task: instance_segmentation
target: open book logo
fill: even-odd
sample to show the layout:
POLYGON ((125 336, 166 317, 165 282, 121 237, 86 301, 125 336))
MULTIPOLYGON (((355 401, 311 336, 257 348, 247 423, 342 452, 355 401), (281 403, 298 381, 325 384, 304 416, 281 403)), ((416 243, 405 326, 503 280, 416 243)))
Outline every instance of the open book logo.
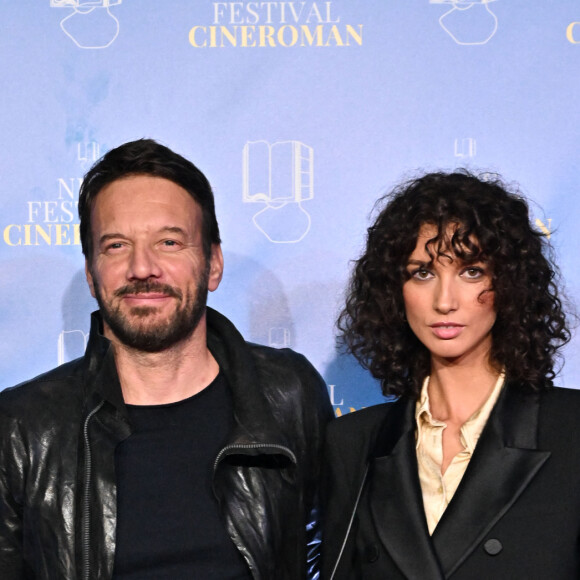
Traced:
POLYGON ((62 20, 60 24, 62 30, 79 48, 88 49, 97 49, 106 48, 112 44, 119 34, 119 21, 110 11, 111 6, 121 4, 122 0, 50 0, 50 6, 56 8, 70 8, 74 10, 62 20))
POLYGON ((490 3, 496 0, 428 0, 432 4, 447 4, 452 7, 439 18, 440 27, 459 45, 477 45, 486 44, 496 33, 498 26, 497 18, 490 8, 490 3))
POLYGON ((303 203, 313 198, 313 149, 298 141, 282 141, 271 144, 265 141, 254 141, 245 143, 243 151, 243 203, 257 203, 265 206, 253 216, 253 223, 272 243, 298 243, 309 233, 311 225, 310 215, 303 207, 303 203))
POLYGON ((80 330, 62 330, 58 338, 57 347, 57 355, 58 365, 64 364, 64 363, 84 355, 89 335, 80 330))

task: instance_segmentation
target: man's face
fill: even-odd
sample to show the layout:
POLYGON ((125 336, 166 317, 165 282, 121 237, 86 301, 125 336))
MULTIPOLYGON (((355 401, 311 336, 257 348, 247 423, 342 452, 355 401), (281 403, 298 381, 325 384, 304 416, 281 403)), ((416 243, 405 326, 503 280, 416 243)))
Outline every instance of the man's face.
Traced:
POLYGON ((87 280, 92 294, 98 301, 103 318, 105 336, 135 349, 150 352, 161 351, 179 342, 193 337, 200 321, 204 317, 207 292, 217 289, 222 276, 223 262, 220 246, 213 246, 210 261, 204 258, 202 239, 202 210, 186 190, 166 179, 147 175, 137 175, 116 180, 101 190, 96 198, 91 214, 93 248, 92 263, 86 266, 87 280))

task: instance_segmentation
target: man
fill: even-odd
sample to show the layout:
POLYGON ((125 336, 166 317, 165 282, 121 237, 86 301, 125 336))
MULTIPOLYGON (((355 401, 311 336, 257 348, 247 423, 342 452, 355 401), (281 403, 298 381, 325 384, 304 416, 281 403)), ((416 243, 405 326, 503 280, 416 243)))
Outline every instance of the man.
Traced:
POLYGON ((85 356, 0 394, 0 579, 52 579, 296 579, 317 574, 318 545, 317 492, 321 434, 332 413, 324 382, 305 358, 289 350, 277 350, 245 342, 229 320, 206 306, 207 292, 216 290, 222 277, 223 261, 211 187, 202 173, 189 161, 150 139, 128 143, 107 153, 86 175, 79 196, 80 231, 88 284, 98 303, 85 356))

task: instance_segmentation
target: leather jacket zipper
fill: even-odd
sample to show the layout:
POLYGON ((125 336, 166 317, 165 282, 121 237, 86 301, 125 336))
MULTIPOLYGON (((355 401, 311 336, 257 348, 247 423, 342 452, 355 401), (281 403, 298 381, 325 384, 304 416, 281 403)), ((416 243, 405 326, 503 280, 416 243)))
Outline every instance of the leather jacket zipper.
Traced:
POLYGON ((92 464, 90 443, 88 433, 88 425, 93 416, 100 410, 105 401, 101 401, 87 416, 84 423, 83 428, 85 459, 85 473, 83 501, 82 526, 82 576, 83 580, 90 580, 90 487, 92 464))
POLYGON ((234 444, 228 445, 221 449, 214 462, 213 470, 215 472, 220 461, 225 454, 232 450, 240 450, 262 448, 271 448, 283 451, 296 465, 297 461, 295 454, 288 448, 282 445, 277 444, 257 443, 254 444, 234 444))
MULTIPOLYGON (((230 451, 254 449, 259 448, 267 448, 279 450, 289 457, 296 465, 297 461, 295 454, 287 447, 278 444, 256 443, 254 444, 230 444, 221 449, 214 462, 213 471, 215 472, 221 459, 230 451)), ((251 561, 247 561, 252 576, 256 578, 254 568, 251 561)))

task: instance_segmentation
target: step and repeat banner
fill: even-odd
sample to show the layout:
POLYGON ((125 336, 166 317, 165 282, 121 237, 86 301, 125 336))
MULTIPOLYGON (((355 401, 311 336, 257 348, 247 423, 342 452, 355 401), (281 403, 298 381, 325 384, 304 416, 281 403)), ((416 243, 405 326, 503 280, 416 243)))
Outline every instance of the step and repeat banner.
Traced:
MULTIPOLYGON (((208 177, 214 188, 225 256, 225 278, 209 302, 233 320, 248 340, 305 353, 326 379, 337 415, 382 401, 377 384, 350 358, 336 353, 334 325, 353 258, 359 256, 375 201, 395 184, 419 171, 463 167, 500 173, 532 199, 536 227, 549 234, 557 252, 570 300, 580 297, 579 241, 580 127, 580 4, 577 0, 543 1, 517 0, 341 0, 317 1, 99 0, 30 0, 2 3, 0 35, 1 108, 0 119, 0 389, 82 355, 86 343, 90 313, 96 306, 86 287, 78 230, 77 197, 83 174, 106 151, 128 140, 153 137, 192 160, 208 177)), ((566 364, 558 382, 565 387, 580 387, 579 337, 566 348, 566 364)))

